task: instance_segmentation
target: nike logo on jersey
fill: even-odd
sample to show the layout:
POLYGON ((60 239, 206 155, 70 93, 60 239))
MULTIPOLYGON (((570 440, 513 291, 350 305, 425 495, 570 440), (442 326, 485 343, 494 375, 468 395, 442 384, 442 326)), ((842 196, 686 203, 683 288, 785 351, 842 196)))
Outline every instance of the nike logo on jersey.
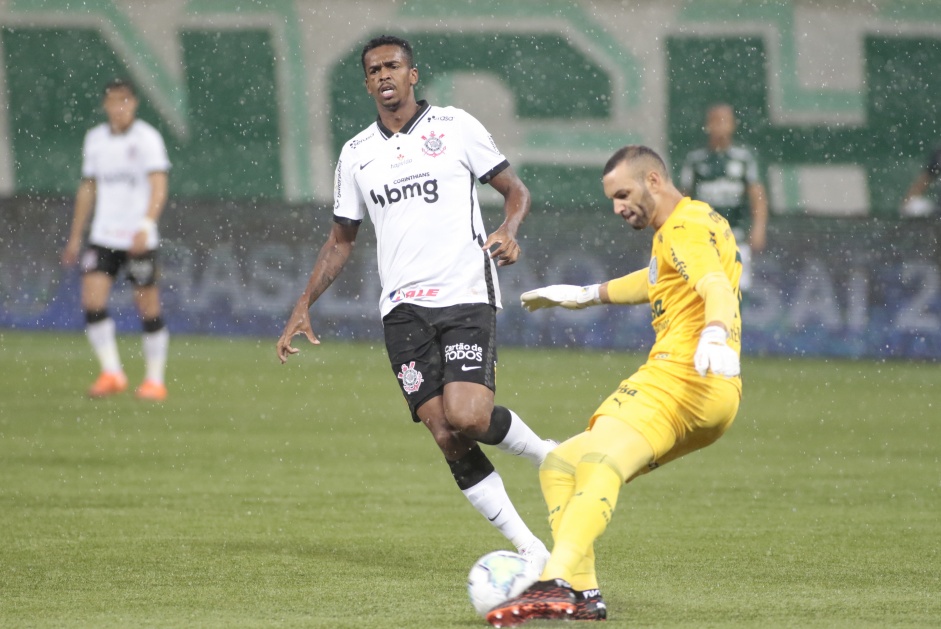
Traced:
POLYGON ((488 519, 490 522, 494 522, 500 515, 502 512, 502 507, 501 510, 491 518, 489 516, 488 519))
POLYGON ((362 170, 374 161, 375 161, 375 157, 374 159, 370 160, 367 162, 360 165, 360 170, 362 170))
POLYGON ((467 371, 475 370, 481 368, 481 366, 472 366, 462 365, 461 369, 466 372, 467 371))

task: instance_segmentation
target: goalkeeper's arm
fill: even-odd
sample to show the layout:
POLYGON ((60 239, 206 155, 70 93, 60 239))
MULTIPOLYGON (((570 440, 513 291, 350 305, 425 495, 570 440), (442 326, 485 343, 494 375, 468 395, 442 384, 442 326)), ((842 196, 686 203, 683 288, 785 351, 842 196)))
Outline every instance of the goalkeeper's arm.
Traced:
POLYGON ((648 302, 646 268, 620 278, 603 283, 584 286, 570 285, 552 285, 522 293, 521 304, 528 311, 557 306, 574 310, 602 304, 639 304, 648 302))
POLYGON ((725 377, 732 377, 740 374, 740 360, 738 354, 727 344, 728 332, 732 327, 735 318, 737 298, 728 279, 724 274, 716 272, 707 274, 696 283, 695 290, 704 300, 705 314, 704 318, 705 324, 694 357, 694 367, 701 376, 706 376, 709 371, 725 377))

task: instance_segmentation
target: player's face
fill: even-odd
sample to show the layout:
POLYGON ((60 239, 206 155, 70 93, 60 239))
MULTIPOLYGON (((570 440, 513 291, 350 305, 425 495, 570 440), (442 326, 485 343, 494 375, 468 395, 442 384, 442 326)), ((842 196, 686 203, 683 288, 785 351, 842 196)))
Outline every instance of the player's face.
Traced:
POLYGON ((612 200, 614 213, 620 216, 636 230, 640 230, 650 225, 655 216, 656 202, 642 176, 626 162, 622 162, 604 177, 602 181, 605 195, 612 200))
POLYGON ((373 49, 366 53, 364 60, 366 76, 365 80, 367 91, 374 99, 379 107, 394 111, 402 104, 411 100, 413 96, 413 86, 418 82, 418 73, 416 68, 409 66, 406 54, 400 47, 393 45, 385 45, 373 49))
POLYGON ((131 90, 123 87, 108 90, 103 101, 103 106, 112 130, 118 133, 124 133, 133 122, 135 118, 138 102, 131 90))
POLYGON ((706 125, 706 131, 712 143, 722 144, 730 141, 735 131, 736 125, 734 113, 730 107, 724 106, 719 106, 710 110, 707 116, 706 125))

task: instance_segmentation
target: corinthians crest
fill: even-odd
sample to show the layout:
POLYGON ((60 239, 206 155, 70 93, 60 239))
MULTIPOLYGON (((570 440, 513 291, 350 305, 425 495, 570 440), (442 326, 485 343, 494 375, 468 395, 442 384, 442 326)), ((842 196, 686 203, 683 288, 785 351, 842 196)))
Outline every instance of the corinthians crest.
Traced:
POLYGON ((401 369, 397 376, 402 382, 403 390, 409 394, 418 390, 423 380, 421 372, 415 369, 415 362, 411 361, 408 365, 402 364, 401 369))
POLYGON ((433 131, 427 136, 421 136, 425 141, 422 149, 423 153, 432 157, 437 157, 445 152, 446 148, 442 140, 445 135, 436 135, 433 131))

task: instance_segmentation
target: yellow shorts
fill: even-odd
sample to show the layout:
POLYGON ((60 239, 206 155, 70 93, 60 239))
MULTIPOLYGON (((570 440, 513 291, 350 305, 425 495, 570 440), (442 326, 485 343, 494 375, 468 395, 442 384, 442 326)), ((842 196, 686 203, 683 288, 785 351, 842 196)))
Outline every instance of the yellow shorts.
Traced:
POLYGON ((648 362, 619 386, 596 410, 589 423, 589 430, 599 416, 609 416, 624 422, 639 432, 649 443, 654 453, 651 469, 710 444, 719 438, 733 422, 741 400, 741 380, 711 375, 702 378, 692 368, 663 362, 648 362))

